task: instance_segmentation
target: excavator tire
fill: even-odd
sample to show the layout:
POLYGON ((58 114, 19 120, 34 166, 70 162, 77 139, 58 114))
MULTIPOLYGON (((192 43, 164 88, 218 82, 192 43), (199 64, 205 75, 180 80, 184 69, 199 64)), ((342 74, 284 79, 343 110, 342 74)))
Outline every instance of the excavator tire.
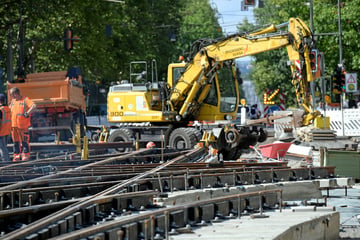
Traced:
POLYGON ((178 149, 188 149, 192 148, 196 145, 197 141, 197 138, 194 131, 190 128, 176 128, 170 135, 169 141, 169 145, 171 148, 178 149))
POLYGON ((268 135, 268 132, 264 129, 261 128, 259 132, 258 142, 263 142, 267 139, 268 135))
POLYGON ((165 146, 168 146, 169 144, 169 139, 172 132, 175 128, 173 125, 168 126, 170 127, 165 131, 165 146))
POLYGON ((192 132, 195 136, 198 143, 202 138, 202 135, 201 131, 195 128, 189 128, 190 132, 192 132))
MULTIPOLYGON (((133 133, 131 130, 127 129, 118 129, 111 133, 108 139, 108 142, 127 142, 132 141, 133 137, 133 133)), ((131 148, 116 148, 115 150, 118 152, 128 152, 132 150, 131 148)))
POLYGON ((226 160, 236 160, 241 156, 242 150, 243 149, 237 148, 233 148, 228 151, 224 151, 222 152, 223 156, 223 159, 226 160))

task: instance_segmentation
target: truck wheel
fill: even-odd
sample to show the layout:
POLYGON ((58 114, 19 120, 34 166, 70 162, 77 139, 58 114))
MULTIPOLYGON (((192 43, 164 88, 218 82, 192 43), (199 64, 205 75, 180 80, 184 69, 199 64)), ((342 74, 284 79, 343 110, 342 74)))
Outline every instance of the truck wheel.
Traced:
POLYGON ((170 135, 169 141, 169 145, 171 148, 178 149, 188 149, 192 148, 196 145, 197 141, 196 137, 192 129, 186 128, 177 128, 179 129, 175 129, 170 135))
POLYGON ((98 142, 100 137, 99 134, 101 133, 96 132, 92 132, 91 135, 91 141, 94 142, 98 142))
MULTIPOLYGON (((118 129, 111 133, 108 139, 108 142, 127 142, 132 141, 133 137, 133 133, 131 130, 127 129, 118 129)), ((128 152, 132 150, 132 148, 116 148, 115 150, 118 152, 128 152)))

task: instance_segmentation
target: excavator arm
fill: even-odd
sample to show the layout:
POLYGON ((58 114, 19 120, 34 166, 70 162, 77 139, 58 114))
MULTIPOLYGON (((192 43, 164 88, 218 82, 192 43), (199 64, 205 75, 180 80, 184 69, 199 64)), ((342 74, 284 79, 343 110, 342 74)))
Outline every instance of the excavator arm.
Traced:
POLYGON ((302 20, 295 18, 291 18, 287 23, 281 24, 276 26, 272 25, 264 29, 250 33, 240 34, 236 34, 223 39, 214 40, 213 42, 198 46, 191 60, 187 65, 184 72, 181 77, 177 82, 170 96, 170 103, 182 118, 187 118, 190 114, 194 114, 194 109, 198 109, 203 102, 209 91, 217 71, 226 61, 248 56, 281 48, 286 46, 290 62, 290 66, 292 73, 292 84, 294 85, 298 103, 305 109, 306 115, 303 121, 303 125, 307 125, 319 114, 312 112, 309 95, 309 82, 313 81, 311 70, 309 55, 309 50, 312 44, 312 37, 311 32, 302 20), (281 31, 279 30, 287 26, 287 31, 281 31))

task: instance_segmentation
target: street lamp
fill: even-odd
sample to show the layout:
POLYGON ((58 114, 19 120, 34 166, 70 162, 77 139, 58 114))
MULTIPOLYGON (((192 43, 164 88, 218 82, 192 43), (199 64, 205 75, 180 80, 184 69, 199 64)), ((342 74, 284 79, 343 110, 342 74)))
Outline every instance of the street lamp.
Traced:
POLYGON ((343 65, 343 61, 342 57, 343 59, 342 53, 343 55, 342 46, 342 33, 341 16, 341 0, 338 0, 338 29, 339 45, 339 64, 343 65))
MULTIPOLYGON (((312 34, 313 37, 314 35, 314 30, 313 13, 313 0, 310 0, 308 4, 309 4, 310 16, 310 30, 312 34)), ((312 99, 312 104, 315 109, 316 104, 315 99, 315 92, 314 90, 315 86, 314 81, 311 81, 310 83, 310 87, 312 99)), ((313 39, 314 41, 314 36, 313 39)), ((311 50, 310 48, 309 50, 311 50)))
MULTIPOLYGON (((338 28, 339 46, 339 62, 338 66, 342 68, 340 69, 344 69, 343 62, 343 58, 342 53, 343 55, 342 46, 342 34, 341 15, 341 0, 338 0, 338 28)), ((344 92, 341 93, 340 101, 340 105, 342 117, 342 135, 345 136, 345 130, 344 117, 343 104, 344 92)))

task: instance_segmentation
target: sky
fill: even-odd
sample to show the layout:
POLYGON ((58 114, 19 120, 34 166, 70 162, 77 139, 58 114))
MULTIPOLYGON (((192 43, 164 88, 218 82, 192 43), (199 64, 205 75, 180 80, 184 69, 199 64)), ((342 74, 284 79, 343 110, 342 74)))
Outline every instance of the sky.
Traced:
MULTIPOLYGON (((243 0, 209 0, 212 7, 217 9, 219 13, 219 17, 218 21, 221 26, 223 31, 225 35, 229 35, 237 32, 237 25, 242 22, 246 17, 250 23, 254 23, 253 12, 253 7, 248 7, 248 11, 241 11, 241 5, 243 0)), ((237 61, 251 61, 251 57, 238 58, 237 61)))
POLYGON ((248 7, 248 11, 241 11, 241 5, 243 0, 209 0, 212 7, 217 9, 219 13, 219 20, 218 18, 219 23, 222 27, 223 31, 225 35, 229 35, 237 32, 237 30, 236 26, 240 23, 246 18, 248 19, 250 23, 254 23, 253 13, 252 11, 253 7, 248 7))

